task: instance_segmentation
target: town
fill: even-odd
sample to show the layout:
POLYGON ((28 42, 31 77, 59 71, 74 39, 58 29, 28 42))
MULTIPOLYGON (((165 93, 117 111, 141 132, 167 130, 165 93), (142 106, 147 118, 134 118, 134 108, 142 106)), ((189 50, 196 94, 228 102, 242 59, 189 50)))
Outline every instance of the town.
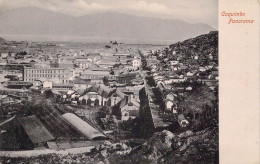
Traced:
MULTIPOLYGON (((62 150, 69 150, 75 148, 90 148, 90 153, 77 156, 78 164, 88 160, 102 161, 106 163, 124 163, 123 160, 127 160, 131 163, 138 161, 151 163, 155 161, 163 163, 176 163, 182 159, 184 164, 188 161, 206 161, 210 163, 217 163, 218 157, 218 34, 217 30, 209 33, 169 45, 127 44, 114 41, 103 43, 55 42, 36 42, 0 40, 0 69, 1 73, 0 96, 0 151, 5 152, 33 151, 62 150)), ((77 163, 73 159, 59 158, 54 155, 51 157, 34 160, 47 163, 55 158, 57 163, 77 163)), ((6 163, 9 159, 5 157, 1 162, 6 163)))

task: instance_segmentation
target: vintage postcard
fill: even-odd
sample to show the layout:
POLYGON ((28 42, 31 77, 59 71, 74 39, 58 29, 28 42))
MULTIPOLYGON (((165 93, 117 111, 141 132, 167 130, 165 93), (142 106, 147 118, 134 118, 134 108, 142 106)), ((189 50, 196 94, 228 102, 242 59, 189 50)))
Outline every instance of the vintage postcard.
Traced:
POLYGON ((65 0, 0 0, 0 147, 0 164, 11 163, 55 163, 128 164, 135 163, 148 164, 153 163, 178 164, 259 163, 259 16, 259 2, 255 0, 248 1, 200 0, 191 1, 185 0, 65 0))

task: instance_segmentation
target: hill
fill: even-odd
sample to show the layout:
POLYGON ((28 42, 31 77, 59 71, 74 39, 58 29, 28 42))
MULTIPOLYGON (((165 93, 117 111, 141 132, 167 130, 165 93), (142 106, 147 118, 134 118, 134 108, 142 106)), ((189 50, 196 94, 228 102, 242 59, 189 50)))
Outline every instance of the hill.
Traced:
POLYGON ((189 58, 193 55, 196 55, 200 57, 201 58, 207 58, 209 54, 210 54, 216 57, 217 59, 218 55, 218 31, 212 31, 207 34, 205 34, 198 36, 197 37, 185 40, 186 41, 176 43, 169 46, 170 49, 175 51, 183 55, 183 57, 189 58))
POLYGON ((5 39, 4 39, 0 37, 0 42, 5 42, 5 39))
POLYGON ((193 65, 194 64, 199 61, 203 62, 199 64, 208 65, 210 61, 208 59, 211 54, 213 56, 213 60, 217 65, 218 63, 218 31, 212 31, 207 34, 200 35, 196 37, 188 39, 182 42, 179 42, 169 45, 169 48, 164 49, 162 52, 163 55, 161 56, 160 57, 158 53, 154 55, 162 62, 166 60, 177 60, 178 57, 180 57, 182 62, 188 63, 193 62, 193 65), (198 61, 193 58, 196 56, 201 60, 198 60, 198 61), (175 52, 178 55, 171 55, 175 52))
POLYGON ((121 13, 102 13, 82 16, 80 17, 75 17, 43 9, 31 7, 27 7, 25 8, 21 8, 5 11, 0 16, 0 34, 11 35, 36 36, 41 37, 59 37, 75 39, 79 38, 85 40, 97 39, 105 40, 116 39, 124 41, 124 40, 137 41, 169 41, 174 42, 183 40, 206 33, 215 29, 205 24, 191 24, 181 20, 140 17, 121 13))

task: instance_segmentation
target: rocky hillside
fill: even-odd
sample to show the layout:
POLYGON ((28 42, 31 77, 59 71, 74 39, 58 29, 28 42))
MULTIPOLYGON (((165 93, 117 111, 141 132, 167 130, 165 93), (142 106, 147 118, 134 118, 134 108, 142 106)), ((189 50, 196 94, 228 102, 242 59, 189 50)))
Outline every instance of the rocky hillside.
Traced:
POLYGON ((216 31, 209 32, 211 33, 201 35, 197 37, 186 40, 182 42, 179 42, 175 44, 170 45, 169 48, 171 51, 175 51, 176 53, 180 54, 185 58, 189 58, 192 56, 198 56, 199 58, 203 58, 207 59, 209 54, 216 57, 217 59, 218 55, 218 32, 216 31))
POLYGON ((119 143, 113 143, 106 141, 101 145, 96 147, 89 153, 75 154, 71 154, 63 156, 54 154, 48 155, 43 155, 38 157, 24 158, 1 158, 0 163, 17 163, 19 160, 19 163, 25 163, 29 161, 33 163, 91 163, 95 164, 112 163, 124 164, 139 163, 177 163, 181 164, 194 163, 218 163, 218 131, 215 127, 201 131, 197 132, 193 132, 189 130, 179 134, 174 134, 170 132, 165 130, 161 132, 155 133, 149 140, 145 141, 135 140, 137 141, 127 141, 119 143))

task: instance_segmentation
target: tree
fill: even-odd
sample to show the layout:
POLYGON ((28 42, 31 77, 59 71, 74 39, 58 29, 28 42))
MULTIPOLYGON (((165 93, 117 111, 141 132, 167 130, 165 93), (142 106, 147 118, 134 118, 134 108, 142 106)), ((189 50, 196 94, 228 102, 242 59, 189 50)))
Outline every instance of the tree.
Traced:
POLYGON ((109 86, 109 82, 108 77, 104 76, 103 81, 103 82, 105 86, 109 86))
POLYGON ((50 98, 54 98, 54 95, 52 91, 50 90, 46 90, 45 93, 45 95, 47 99, 50 98))
POLYGON ((185 100, 179 103, 181 104, 178 106, 184 110, 184 113, 189 114, 187 113, 193 114, 193 118, 195 118, 196 114, 202 114, 207 111, 205 110, 211 109, 215 107, 216 99, 216 97, 214 93, 210 90, 208 86, 204 85, 201 85, 194 89, 191 93, 187 94, 185 94, 183 98, 185 100))
POLYGON ((110 72, 110 75, 114 75, 114 71, 112 69, 110 72))

